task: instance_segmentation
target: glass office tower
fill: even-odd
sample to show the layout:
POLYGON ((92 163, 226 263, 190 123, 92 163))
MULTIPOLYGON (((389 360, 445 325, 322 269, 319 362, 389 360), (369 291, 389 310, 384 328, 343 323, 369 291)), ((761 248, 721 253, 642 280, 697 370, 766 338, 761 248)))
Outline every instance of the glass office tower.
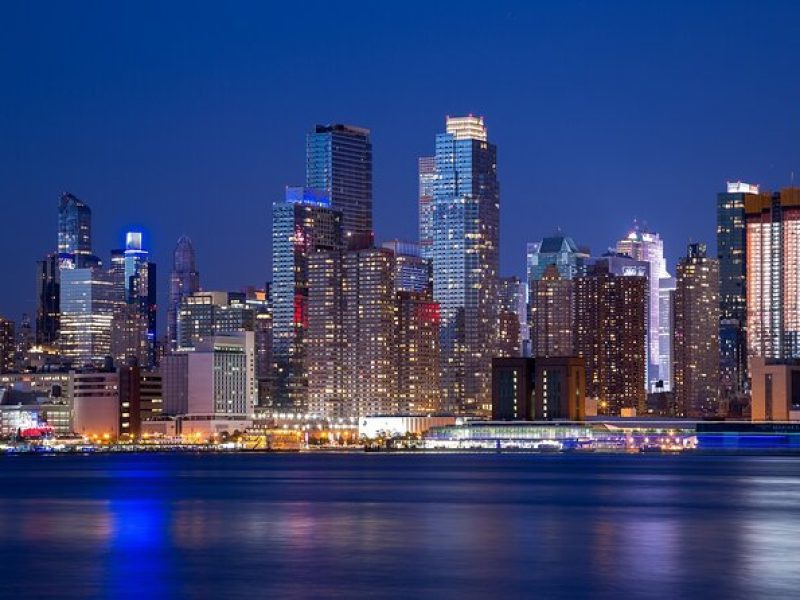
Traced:
POLYGON ((436 135, 436 171, 432 216, 433 241, 432 246, 434 299, 440 304, 441 314, 440 342, 442 370, 443 408, 463 414, 488 415, 491 411, 491 388, 492 329, 496 321, 495 297, 499 254, 499 188, 496 169, 496 147, 489 143, 483 117, 470 116, 464 117, 447 117, 446 132, 436 135))
POLYGON ((184 235, 178 239, 173 256, 173 267, 170 277, 169 300, 167 324, 167 337, 168 349, 172 351, 176 349, 178 344, 178 316, 183 299, 200 290, 199 274, 196 267, 195 252, 190 238, 184 235))
POLYGON ((717 194, 717 245, 719 265, 720 337, 720 367, 721 389, 724 396, 736 395, 745 392, 747 387, 747 327, 746 288, 746 231, 745 200, 749 197, 756 197, 759 193, 759 186, 740 182, 728 182, 726 192, 717 194))
POLYGON ((341 212, 344 241, 349 249, 371 248, 373 242, 372 199, 372 146, 368 129, 335 123, 334 125, 317 125, 313 131, 307 135, 306 160, 306 188, 323 191, 330 200, 331 208, 341 212))

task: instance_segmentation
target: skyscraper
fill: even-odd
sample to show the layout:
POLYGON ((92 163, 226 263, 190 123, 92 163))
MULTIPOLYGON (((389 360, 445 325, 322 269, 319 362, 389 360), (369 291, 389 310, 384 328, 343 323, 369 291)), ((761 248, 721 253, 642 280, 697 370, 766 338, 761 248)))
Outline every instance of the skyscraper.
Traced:
POLYGON ((572 279, 585 273, 587 264, 590 258, 589 252, 579 248, 573 239, 559 234, 544 238, 540 242, 529 243, 527 247, 527 267, 528 283, 542 278, 549 265, 555 265, 561 279, 572 279))
POLYGON ((225 335, 255 330, 255 310, 247 302, 246 294, 238 292, 212 291, 194 292, 183 299, 178 312, 177 337, 177 348, 183 350, 193 349, 202 341, 215 335, 225 335))
POLYGON ((642 414, 645 410, 646 397, 645 380, 647 347, 646 324, 648 285, 647 276, 632 270, 630 275, 623 275, 618 269, 625 262, 634 260, 627 257, 622 261, 613 256, 600 258, 589 268, 588 275, 575 279, 575 353, 585 359, 587 397, 597 399, 599 415, 620 415, 632 409, 642 414))
POLYGON ((382 248, 345 252, 342 271, 342 304, 343 308, 342 331, 345 351, 342 356, 344 398, 349 416, 360 416, 398 413, 397 367, 395 359, 397 348, 395 330, 396 308, 395 285, 395 256, 390 250, 382 248))
POLYGON ((170 275, 169 302, 167 317, 167 341, 169 350, 176 350, 178 342, 178 314, 183 298, 199 291, 200 287, 199 274, 196 267, 195 253, 190 237, 183 235, 178 240, 173 255, 173 268, 170 275))
POLYGON ((719 261, 706 256, 706 245, 694 243, 688 246, 687 255, 678 262, 676 273, 676 286, 674 298, 674 390, 678 408, 684 415, 697 418, 717 415, 719 404, 719 261))
POLYGON ((335 123, 334 125, 318 125, 306 137, 306 187, 324 192, 330 201, 330 207, 341 212, 344 244, 351 249, 369 248, 373 243, 372 196, 372 146, 368 129, 335 123))
POLYGON ((435 181, 436 177, 435 156, 418 158, 418 225, 421 256, 426 259, 432 259, 433 231, 433 205, 435 181))
POLYGON ((748 194, 744 197, 746 222, 746 284, 747 346, 749 355, 767 358, 785 359, 800 357, 800 240, 800 188, 785 188, 781 192, 772 194, 748 194))
POLYGON ((418 244, 396 240, 383 242, 382 247, 391 251, 395 258, 396 271, 394 280, 396 291, 401 291, 426 293, 431 291, 431 276, 430 261, 421 256, 422 247, 418 244))
POLYGON ((531 356, 538 357, 574 356, 574 280, 562 278, 555 264, 550 264, 545 270, 541 278, 532 280, 529 295, 531 339, 531 356))
POLYGON ((125 250, 113 250, 109 274, 112 282, 116 303, 113 347, 115 360, 126 362, 128 358, 135 357, 140 366, 147 367, 156 364, 157 312, 156 265, 148 260, 149 252, 142 247, 142 234, 138 232, 127 232, 125 250))
POLYGON ((628 255, 635 259, 649 263, 650 267, 648 281, 649 286, 648 303, 648 387, 652 392, 658 382, 669 378, 669 371, 661 372, 660 328, 661 324, 660 311, 661 305, 659 301, 661 281, 670 277, 667 271, 662 240, 658 234, 642 230, 636 224, 624 239, 617 241, 617 252, 628 255))
POLYGON ((37 262, 37 294, 36 327, 35 337, 37 345, 51 346, 57 343, 59 333, 60 321, 60 276, 58 254, 53 253, 48 255, 42 260, 37 262))
POLYGON ((746 227, 745 204, 746 198, 756 198, 759 194, 759 186, 740 182, 727 182, 727 192, 717 194, 717 247, 719 263, 720 289, 720 367, 721 389, 724 396, 734 396, 745 391, 747 384, 747 332, 746 281, 746 227))
POLYGON ((273 267, 272 288, 273 310, 273 359, 276 365, 274 390, 272 401, 274 408, 303 412, 307 410, 306 336, 308 325, 309 260, 314 253, 342 249, 342 213, 332 208, 330 199, 323 191, 288 187, 285 200, 273 204, 273 267))
POLYGON ((659 343, 659 372, 661 379, 662 387, 656 391, 671 391, 673 386, 673 369, 672 365, 674 324, 673 319, 673 309, 675 286, 675 277, 662 277, 659 281, 659 293, 658 297, 659 307, 659 321, 658 325, 659 343))
POLYGON ((440 410, 440 368, 439 335, 440 320, 439 305, 431 298, 430 293, 399 291, 397 295, 396 328, 396 365, 394 370, 397 378, 398 412, 404 414, 432 413, 440 410))
POLYGON ((14 362, 16 341, 15 336, 15 325, 13 321, 0 317, 0 373, 7 373, 14 370, 14 362))
POLYGON ((82 201, 70 193, 64 193, 59 200, 58 227, 58 250, 59 254, 80 255, 92 255, 91 232, 91 209, 82 201))
POLYGON ((401 284, 405 274, 397 266, 398 259, 406 258, 385 247, 350 251, 334 251, 313 253, 308 262, 308 319, 307 360, 310 413, 330 417, 349 417, 435 411, 439 409, 439 305, 432 300, 429 289, 411 291, 401 284))
POLYGON ((494 329, 494 357, 505 357, 522 356, 524 339, 527 339, 527 325, 525 284, 516 276, 498 278, 496 295, 497 307, 497 320, 494 329))
POLYGON ((62 268, 60 274, 60 293, 61 323, 59 343, 63 356, 68 359, 76 366, 100 366, 111 354, 111 332, 115 306, 112 281, 107 273, 97 268, 62 268))
POLYGON ((495 297, 498 272, 500 205, 495 146, 489 142, 483 118, 470 115, 466 117, 447 117, 446 132, 436 135, 436 174, 433 205, 433 281, 434 299, 440 304, 441 318, 440 340, 443 401, 445 409, 466 414, 488 415, 491 411, 491 386, 492 330, 496 317, 495 297))

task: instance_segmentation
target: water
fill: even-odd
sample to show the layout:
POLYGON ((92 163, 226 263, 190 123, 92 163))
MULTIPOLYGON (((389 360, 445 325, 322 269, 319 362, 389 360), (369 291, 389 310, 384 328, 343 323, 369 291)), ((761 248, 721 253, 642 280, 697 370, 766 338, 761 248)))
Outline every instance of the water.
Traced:
POLYGON ((378 598, 779 598, 800 597, 800 459, 790 457, 593 455, 409 455, 385 454, 205 455, 0 456, 0 598, 378 598))

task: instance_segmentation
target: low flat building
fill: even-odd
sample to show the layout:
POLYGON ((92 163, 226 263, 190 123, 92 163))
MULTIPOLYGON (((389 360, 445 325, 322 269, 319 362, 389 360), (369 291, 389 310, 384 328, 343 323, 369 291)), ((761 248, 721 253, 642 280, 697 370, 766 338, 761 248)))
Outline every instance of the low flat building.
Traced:
POLYGON ((360 437, 375 438, 383 436, 390 437, 402 436, 411 434, 420 435, 432 428, 456 424, 456 417, 450 416, 406 415, 388 415, 386 416, 367 416, 359 419, 358 432, 360 437))
POLYGON ((751 388, 752 394, 752 408, 751 417, 752 421, 800 421, 800 360, 790 360, 768 359, 761 357, 753 357, 750 361, 750 365, 752 380, 751 388))

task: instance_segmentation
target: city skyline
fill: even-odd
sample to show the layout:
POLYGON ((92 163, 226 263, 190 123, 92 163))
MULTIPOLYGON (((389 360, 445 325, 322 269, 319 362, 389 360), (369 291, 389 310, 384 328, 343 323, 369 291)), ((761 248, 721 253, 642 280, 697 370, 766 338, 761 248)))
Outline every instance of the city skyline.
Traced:
MULTIPOLYGON (((599 255, 638 218, 663 236, 669 266, 674 265, 689 240, 705 241, 714 255, 714 207, 704 203, 688 224, 681 212, 724 189, 725 181, 745 180, 775 191, 788 184, 800 157, 790 141, 797 131, 791 79, 787 93, 766 98, 751 91, 775 82, 792 62, 780 32, 790 26, 778 11, 735 10, 710 16, 684 5, 667 14, 642 6, 630 16, 590 6, 567 28, 564 9, 518 7, 512 11, 488 9, 484 25, 500 51, 523 75, 514 78, 502 63, 483 89, 448 88, 440 78, 439 42, 415 35, 417 49, 387 33, 387 24, 379 18, 368 35, 372 61, 365 71, 336 70, 343 79, 322 97, 306 98, 288 107, 261 79, 288 86, 287 74, 259 71, 257 59, 279 41, 256 40, 252 51, 237 43, 218 55, 199 48, 197 31, 212 17, 200 11, 178 39, 236 75, 232 82, 217 74, 201 83, 200 73, 186 67, 172 86, 148 71, 145 84, 155 96, 140 108, 124 102, 121 119, 109 125, 108 111, 133 84, 139 59, 148 65, 154 56, 140 54, 126 27, 114 43, 119 52, 54 75, 50 24, 22 26, 5 41, 25 50, 33 39, 39 45, 28 63, 10 68, 10 94, 4 98, 8 144, 1 144, 0 179, 7 218, 18 222, 47 221, 4 240, 0 268, 21 284, 0 299, 0 313, 16 320, 35 309, 23 282, 34 282, 25 256, 42 257, 52 247, 51 208, 61 192, 69 190, 92 206, 95 221, 93 246, 102 259, 127 230, 143 230, 155 263, 169 266, 175 242, 184 233, 193 239, 208 289, 236 289, 244 284, 262 285, 270 274, 268 232, 270 207, 286 183, 304 180, 304 135, 317 123, 352 123, 371 129, 374 152, 374 222, 377 242, 395 238, 414 240, 417 227, 417 159, 430 153, 430 140, 447 114, 483 114, 499 149, 499 176, 503 186, 501 275, 524 276, 524 243, 550 235, 558 226, 599 255), (52 86, 72 79, 74 94, 51 106, 53 96, 34 84, 30 75, 46 71, 52 86), (422 69, 411 91, 399 93, 387 83, 400 71, 414 69, 432 57, 433 65, 422 69), (634 19, 641 56, 619 55, 625 43, 608 34, 629 27, 634 19), (232 270, 212 251, 220 230, 240 259, 232 270), (727 32, 747 25, 758 42, 745 49, 727 41, 727 32), (97 95, 83 84, 112 69, 107 95, 97 95), (567 54, 558 74, 549 69, 548 42, 567 54), (594 74, 575 60, 588 45, 598 51, 594 74), (545 39, 535 42, 506 34, 523 31, 539 22, 545 39), (433 92, 428 102, 408 103, 410 92, 423 87, 433 92), (221 200, 239 209, 204 218, 221 200), (162 129, 153 126, 169 116, 171 125, 162 129), (747 60, 754 46, 762 60, 747 60), (646 39, 653 34, 668 51, 646 39), (71 152, 53 153, 66 142, 71 152), (733 84, 741 93, 724 94, 733 84)), ((153 52, 161 53, 169 66, 177 68, 183 53, 163 26, 150 24, 153 52)), ((394 18, 417 33, 442 23, 447 10, 421 15, 401 8, 394 18)), ((324 73, 310 49, 292 48, 302 74, 324 73)), ((76 60, 97 48, 101 40, 91 37, 59 51, 76 60)), ((475 50, 465 51, 476 67, 486 69, 488 60, 475 50)), ((82 15, 65 15, 62 21, 80 32, 82 15)), ((254 31, 239 16, 227 16, 250 37, 254 31)), ((167 285, 159 285, 159 306, 167 306, 167 285)), ((320 31, 321 23, 311 21, 310 32, 320 31)), ((355 18, 348 27, 361 27, 364 20, 355 18)), ((282 61, 293 56, 281 49, 282 61)))

